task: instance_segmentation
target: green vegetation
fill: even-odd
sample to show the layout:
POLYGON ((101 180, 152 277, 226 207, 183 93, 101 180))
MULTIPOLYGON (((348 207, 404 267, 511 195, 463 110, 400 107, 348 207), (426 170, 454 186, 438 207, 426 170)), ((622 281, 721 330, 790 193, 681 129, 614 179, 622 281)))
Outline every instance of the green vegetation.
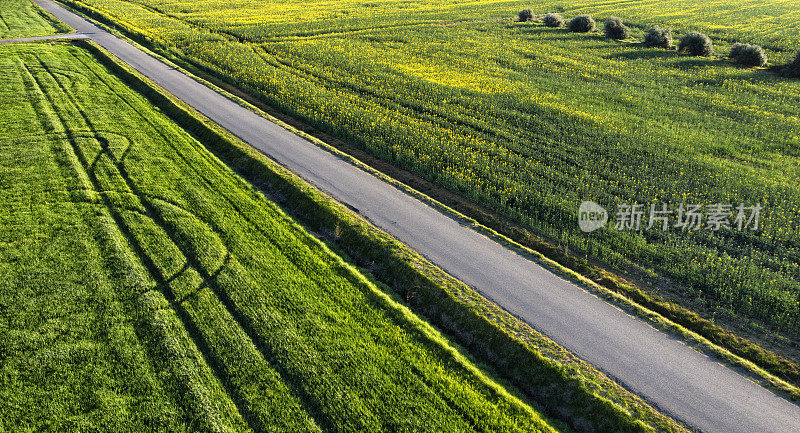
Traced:
POLYGON ((686 33, 680 40, 678 47, 679 51, 695 56, 703 56, 708 57, 713 55, 713 44, 709 37, 704 34, 693 31, 692 32, 686 33))
POLYGON ((592 17, 588 15, 578 15, 570 20, 567 25, 568 30, 572 32, 584 33, 591 32, 595 31, 596 27, 596 23, 592 17))
POLYGON ((11 72, 2 76, 3 117, 0 123, 0 203, 0 244, 1 378, 0 425, 4 430, 199 431, 421 431, 554 431, 544 419, 471 364, 430 327, 400 306, 300 227, 141 96, 124 85, 85 50, 70 44, 0 46, 0 67, 11 72))
POLYGON ((518 14, 518 20, 521 22, 531 21, 533 18, 533 14, 531 10, 532 9, 522 9, 518 14))
POLYGON ((547 13, 542 20, 543 24, 548 27, 555 28, 564 27, 564 19, 560 14, 556 13, 547 13))
POLYGON ((658 26, 653 26, 646 31, 642 42, 644 47, 651 48, 659 48, 668 49, 672 47, 673 41, 672 30, 668 28, 662 28, 658 26))
POLYGON ((4 39, 39 36, 70 32, 71 29, 48 14, 29 0, 0 0, 0 39, 4 39))
POLYGON ((800 51, 797 51, 787 64, 783 66, 781 71, 784 76, 791 78, 800 78, 800 51))
POLYGON ((610 17, 604 20, 604 32, 607 37, 612 39, 621 40, 628 39, 630 35, 629 29, 624 24, 620 18, 616 17, 610 17))
POLYGON ((149 7, 117 0, 85 0, 98 13, 105 13, 128 31, 173 55, 196 64, 317 128, 350 140, 362 149, 393 162, 520 222, 541 236, 559 241, 572 251, 634 273, 665 276, 686 285, 688 296, 702 299, 722 312, 758 319, 772 327, 796 334, 800 320, 800 251, 797 143, 800 127, 796 109, 800 95, 797 83, 740 69, 713 59, 690 59, 626 44, 609 46, 604 39, 493 19, 512 16, 519 9, 492 2, 466 6, 457 2, 414 4, 402 9, 387 1, 372 9, 342 0, 337 15, 311 21, 294 17, 324 10, 317 2, 236 2, 224 5, 207 2, 148 2, 149 7), (577 231, 574 209, 586 198, 611 207, 627 202, 761 203, 766 209, 758 232, 621 232, 609 228, 587 235, 577 231))
POLYGON ((739 65, 751 67, 759 67, 767 64, 767 57, 762 47, 755 45, 749 44, 735 43, 731 48, 729 54, 729 58, 739 65))

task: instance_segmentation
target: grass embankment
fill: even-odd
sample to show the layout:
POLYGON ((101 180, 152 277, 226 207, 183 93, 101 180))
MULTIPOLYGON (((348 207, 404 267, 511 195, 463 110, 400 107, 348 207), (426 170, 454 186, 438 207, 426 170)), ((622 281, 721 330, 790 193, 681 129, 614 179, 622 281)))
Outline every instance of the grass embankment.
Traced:
POLYGON ((170 95, 154 87, 127 66, 106 56, 101 49, 92 48, 102 60, 135 87, 143 91, 151 101, 192 132, 225 163, 265 191, 304 223, 372 272, 379 280, 387 283, 416 311, 421 312, 482 361, 494 367, 497 372, 545 408, 550 415, 566 420, 575 430, 583 431, 684 431, 681 427, 594 369, 482 297, 459 281, 443 273, 410 249, 374 227, 203 117, 170 95))
MULTIPOLYGON (((800 253, 797 142, 800 130, 796 106, 800 105, 800 83, 736 67, 723 60, 692 58, 628 43, 616 43, 597 35, 577 35, 535 24, 509 22, 519 5, 499 2, 422 4, 401 8, 391 1, 368 7, 342 1, 340 11, 313 2, 233 3, 224 5, 195 2, 190 8, 176 2, 142 5, 118 0, 67 1, 72 4, 84 5, 169 56, 190 62, 256 96, 269 105, 466 198, 571 252, 571 260, 585 265, 587 258, 632 275, 681 288, 672 299, 690 306, 702 304, 704 319, 619 285, 613 287, 797 384, 797 369, 712 323, 714 316, 746 324, 754 336, 768 329, 796 339, 800 317, 800 253), (760 231, 628 232, 606 229, 588 235, 580 232, 574 221, 578 202, 590 198, 614 210, 618 203, 761 203, 765 208, 760 231)), ((748 42, 790 25, 784 21, 756 28, 742 20, 725 25, 748 42)), ((681 33, 704 24, 663 19, 662 25, 686 24, 681 33)), ((730 41, 716 40, 718 52, 725 53, 730 41)), ((795 39, 773 47, 789 51, 795 39)), ((640 38, 643 25, 633 28, 633 37, 640 38)), ((751 10, 729 4, 741 15, 751 10)), ((593 272, 599 281, 613 281, 593 272)))
POLYGON ((0 39, 5 39, 40 36, 70 32, 72 29, 55 19, 29 0, 0 0, 0 39))
POLYGON ((72 44, 0 46, 3 74, 0 167, 0 282, 0 355, 0 425, 4 430, 199 431, 555 431, 540 415, 476 368, 430 327, 379 290, 235 174, 148 101, 110 73, 89 52, 72 44))

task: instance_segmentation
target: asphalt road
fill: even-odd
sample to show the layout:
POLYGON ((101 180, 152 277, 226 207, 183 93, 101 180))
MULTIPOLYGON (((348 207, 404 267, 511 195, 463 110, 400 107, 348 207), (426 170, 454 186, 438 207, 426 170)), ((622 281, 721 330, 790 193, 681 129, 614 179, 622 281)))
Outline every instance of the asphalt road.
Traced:
POLYGON ((330 153, 253 113, 49 0, 33 0, 47 11, 103 47, 167 90, 262 152, 342 202, 355 208, 373 223, 417 250, 443 269, 476 289, 583 359, 600 368, 675 417, 704 432, 800 432, 800 408, 732 370, 535 264, 363 171, 337 158, 330 153))

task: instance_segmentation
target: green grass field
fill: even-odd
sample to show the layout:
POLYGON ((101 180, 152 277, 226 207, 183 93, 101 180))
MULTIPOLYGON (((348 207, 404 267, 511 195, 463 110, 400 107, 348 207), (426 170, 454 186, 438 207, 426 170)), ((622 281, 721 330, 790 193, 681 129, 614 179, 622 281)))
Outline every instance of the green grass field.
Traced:
POLYGON ((0 125, 0 395, 0 429, 4 431, 454 431, 555 431, 539 414, 490 379, 443 340, 436 331, 389 298, 235 174, 139 94, 124 85, 84 49, 66 43, 0 46, 2 114, 0 125))
POLYGON ((635 42, 616 43, 597 35, 580 35, 511 19, 525 5, 539 14, 554 10, 598 13, 598 19, 613 13, 632 21, 633 36, 638 39, 649 23, 674 27, 678 35, 697 28, 714 34, 717 52, 724 55, 734 40, 769 43, 772 63, 781 63, 799 46, 793 2, 745 3, 720 0, 713 4, 626 2, 607 5, 589 1, 569 7, 550 3, 436 1, 432 2, 266 2, 67 0, 71 4, 86 5, 170 55, 193 62, 249 92, 278 109, 514 219, 540 235, 557 241, 574 253, 638 275, 661 276, 682 283, 686 297, 701 299, 724 314, 750 318, 796 336, 800 323, 800 168, 798 141, 800 137, 800 84, 760 71, 737 68, 722 58, 695 58, 643 47, 635 42), (577 205, 588 198, 615 210, 619 203, 759 203, 765 208, 760 231, 622 232, 607 228, 586 236, 576 225, 577 205))
POLYGON ((69 27, 53 19, 38 7, 28 0, 0 0, 0 39, 5 39, 25 37, 41 36, 60 33, 66 33, 72 30, 69 27))

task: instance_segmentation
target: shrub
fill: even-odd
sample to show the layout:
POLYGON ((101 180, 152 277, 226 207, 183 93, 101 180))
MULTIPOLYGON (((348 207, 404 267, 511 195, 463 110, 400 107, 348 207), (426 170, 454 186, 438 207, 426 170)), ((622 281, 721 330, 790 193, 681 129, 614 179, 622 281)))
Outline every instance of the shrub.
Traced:
POLYGON ((730 52, 729 53, 729 58, 734 59, 739 56, 747 45, 748 44, 739 43, 735 43, 731 48, 730 52))
POLYGON ((653 26, 646 31, 643 43, 644 47, 669 49, 673 44, 672 30, 668 28, 662 28, 657 26, 653 26))
POLYGON ((543 21, 544 25, 548 27, 558 28, 564 26, 564 22, 563 18, 560 14, 556 13, 549 13, 544 16, 543 21))
POLYGON ((629 30, 623 23, 620 18, 616 17, 610 17, 605 20, 604 25, 604 29, 605 35, 609 38, 618 40, 622 40, 627 39, 630 35, 629 30))
POLYGON ((587 15, 580 15, 573 18, 569 21, 568 26, 569 31, 574 32, 584 33, 594 31, 596 27, 594 19, 587 15))
POLYGON ((797 52, 793 60, 786 64, 783 68, 782 72, 784 76, 792 78, 800 78, 800 52, 797 52))
POLYGON ((762 47, 755 45, 739 43, 735 43, 732 47, 728 57, 739 65, 751 67, 764 66, 767 62, 767 57, 762 47))
POLYGON ((678 49, 691 55, 698 56, 711 56, 713 53, 713 46, 709 37, 704 34, 694 31, 693 31, 686 34, 681 38, 678 49))
POLYGON ((532 9, 522 9, 518 14, 518 18, 520 22, 522 22, 531 21, 533 18, 533 14, 531 10, 532 9))

